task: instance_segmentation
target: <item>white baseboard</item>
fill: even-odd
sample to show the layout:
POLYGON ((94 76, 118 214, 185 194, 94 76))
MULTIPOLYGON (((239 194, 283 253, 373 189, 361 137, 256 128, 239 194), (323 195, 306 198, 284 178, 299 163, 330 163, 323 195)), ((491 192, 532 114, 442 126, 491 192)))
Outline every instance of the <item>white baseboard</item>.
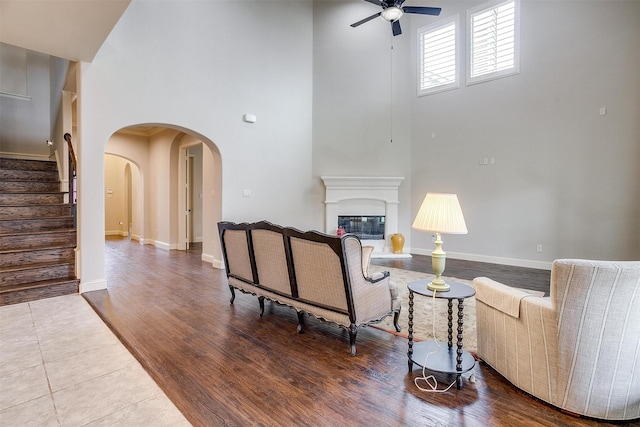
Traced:
POLYGON ((105 231, 105 236, 112 236, 127 237, 129 232, 117 230, 111 230, 109 231, 105 231))
POLYGON ((372 259, 407 259, 412 257, 413 256, 409 253, 405 252, 398 254, 396 254, 392 252, 374 252, 370 255, 372 259))
POLYGON ((0 151, 0 156, 4 158, 20 160, 30 160, 47 161, 51 161, 49 155, 30 154, 26 153, 13 153, 0 151))
POLYGON ((107 281, 105 280, 97 280, 99 281, 85 282, 81 281, 79 287, 79 293, 83 293, 91 291, 106 289, 107 287, 107 281))
MULTIPOLYGON (((517 259, 502 257, 497 257, 475 254, 452 252, 447 251, 447 258, 496 264, 546 270, 551 270, 552 262, 517 259)), ((431 256, 433 249, 428 249, 412 248, 412 254, 421 255, 431 256)))
MULTIPOLYGON (((160 249, 167 250, 175 249, 175 247, 172 248, 172 245, 168 243, 155 240, 149 240, 148 243, 160 249)), ((145 244, 147 244, 147 241, 145 241, 145 244)))
POLYGON ((224 269, 224 263, 220 260, 216 259, 213 255, 203 253, 200 259, 204 262, 211 263, 214 268, 219 269, 224 269))

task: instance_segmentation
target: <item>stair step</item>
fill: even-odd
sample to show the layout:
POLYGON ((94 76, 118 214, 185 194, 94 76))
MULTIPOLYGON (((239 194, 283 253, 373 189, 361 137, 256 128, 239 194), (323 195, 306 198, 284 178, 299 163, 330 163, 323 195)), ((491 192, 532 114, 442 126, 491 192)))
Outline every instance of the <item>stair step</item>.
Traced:
POLYGON ((0 235, 0 250, 5 251, 9 250, 30 249, 41 249, 49 247, 59 247, 61 246, 76 247, 76 231, 73 229, 67 230, 36 232, 27 234, 23 233, 9 233, 0 235))
POLYGON ((58 192, 36 193, 0 193, 0 207, 5 206, 43 205, 58 204, 63 204, 64 200, 64 193, 58 192))
POLYGON ((30 170, 53 171, 57 171, 57 164, 55 161, 33 160, 22 159, 18 159, 0 158, 0 169, 9 169, 30 170))
POLYGON ((46 205, 24 206, 6 206, 1 208, 0 215, 0 220, 8 219, 29 218, 41 218, 62 217, 71 216, 71 206, 68 204, 58 204, 56 205, 46 205))
POLYGON ((35 193, 50 192, 55 192, 60 190, 60 183, 57 181, 53 182, 49 181, 45 182, 31 181, 19 181, 6 180, 4 181, 0 181, 0 192, 5 193, 27 193, 31 192, 35 193))
POLYGON ((75 280, 75 262, 68 262, 66 263, 41 263, 24 266, 17 266, 0 269, 0 289, 22 285, 49 280, 75 280))
POLYGON ((75 279, 73 280, 48 280, 26 284, 13 286, 0 289, 0 306, 15 304, 53 297, 78 293, 78 287, 79 281, 75 279))
POLYGON ((54 247, 38 249, 30 249, 12 250, 0 251, 0 268, 7 268, 23 266, 33 264, 71 262, 75 262, 75 247, 64 246, 62 247, 54 247))
POLYGON ((18 181, 22 180, 27 181, 34 181, 57 182, 59 181, 58 171, 25 170, 0 169, 0 180, 5 180, 18 181))
POLYGON ((74 217, 68 216, 66 217, 38 218, 8 219, 0 220, 0 235, 9 233, 28 232, 59 231, 74 229, 73 218, 74 217))
POLYGON ((56 162, 0 158, 0 306, 25 302, 57 296, 78 293, 79 280, 75 276, 75 252, 77 237, 71 205, 63 203, 66 190, 61 191, 56 162))

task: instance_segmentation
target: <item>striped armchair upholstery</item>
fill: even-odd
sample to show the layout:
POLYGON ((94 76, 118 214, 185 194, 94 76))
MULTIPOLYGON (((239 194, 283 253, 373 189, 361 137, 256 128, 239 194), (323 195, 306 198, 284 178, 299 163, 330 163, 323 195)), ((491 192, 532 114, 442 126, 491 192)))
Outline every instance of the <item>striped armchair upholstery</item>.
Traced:
POLYGON ((640 418, 640 262, 632 261, 616 262, 565 259, 553 261, 551 275, 551 296, 537 297, 486 278, 476 278, 473 283, 476 288, 477 314, 478 356, 516 386, 538 398, 566 411, 595 418, 613 420, 629 420, 640 418))

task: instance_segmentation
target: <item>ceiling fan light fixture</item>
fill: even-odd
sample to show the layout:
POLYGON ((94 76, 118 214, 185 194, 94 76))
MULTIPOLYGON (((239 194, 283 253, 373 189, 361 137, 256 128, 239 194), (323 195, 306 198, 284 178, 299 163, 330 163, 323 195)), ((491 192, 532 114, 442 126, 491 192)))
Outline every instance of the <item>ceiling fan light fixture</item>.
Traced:
POLYGON ((393 22, 398 20, 402 16, 404 12, 403 11, 400 7, 395 6, 391 6, 383 10, 381 13, 382 18, 389 22, 393 22))

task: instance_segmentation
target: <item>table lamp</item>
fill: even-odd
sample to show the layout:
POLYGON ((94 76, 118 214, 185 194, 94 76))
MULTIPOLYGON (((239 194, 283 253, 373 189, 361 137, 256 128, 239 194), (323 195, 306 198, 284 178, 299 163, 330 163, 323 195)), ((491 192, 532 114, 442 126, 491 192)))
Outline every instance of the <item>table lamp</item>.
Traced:
POLYGON ((436 246, 432 254, 432 267, 436 277, 432 282, 427 285, 429 290, 441 292, 447 291, 451 288, 441 277, 445 269, 446 257, 446 253, 442 249, 442 245, 441 234, 467 234, 467 230, 463 214, 456 194, 427 193, 413 223, 412 228, 423 231, 435 232, 436 236, 435 245, 436 246))

